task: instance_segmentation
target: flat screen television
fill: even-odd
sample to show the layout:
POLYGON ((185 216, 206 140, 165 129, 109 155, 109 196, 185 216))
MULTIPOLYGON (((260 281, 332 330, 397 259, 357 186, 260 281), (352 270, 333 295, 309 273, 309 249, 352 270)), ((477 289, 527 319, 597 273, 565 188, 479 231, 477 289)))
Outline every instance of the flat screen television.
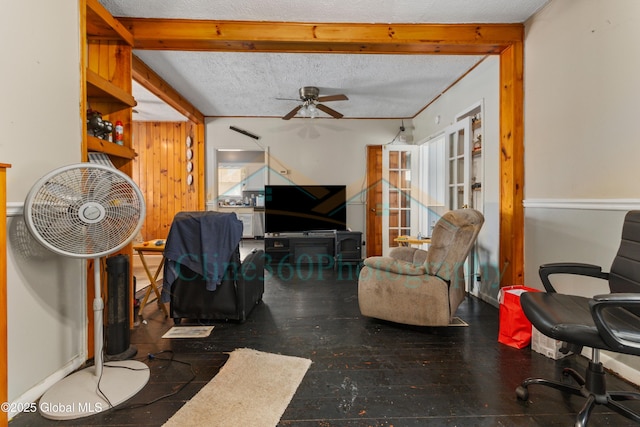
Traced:
POLYGON ((346 186, 342 185, 265 185, 265 233, 307 232, 337 230, 346 230, 346 186))

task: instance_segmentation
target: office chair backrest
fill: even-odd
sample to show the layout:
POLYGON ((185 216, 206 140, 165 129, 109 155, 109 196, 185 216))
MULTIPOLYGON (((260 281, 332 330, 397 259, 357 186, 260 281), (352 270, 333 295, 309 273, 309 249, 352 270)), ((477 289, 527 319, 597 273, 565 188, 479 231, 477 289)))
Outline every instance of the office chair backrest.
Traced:
POLYGON ((479 211, 472 209, 458 209, 446 213, 439 219, 434 228, 425 264, 428 274, 437 276, 446 281, 450 282, 456 279, 455 275, 459 274, 460 269, 468 255, 476 239, 484 220, 483 216, 479 211))
POLYGON ((640 210, 627 212, 623 225, 621 241, 618 251, 610 269, 609 276, 609 285, 612 293, 640 293, 640 210))

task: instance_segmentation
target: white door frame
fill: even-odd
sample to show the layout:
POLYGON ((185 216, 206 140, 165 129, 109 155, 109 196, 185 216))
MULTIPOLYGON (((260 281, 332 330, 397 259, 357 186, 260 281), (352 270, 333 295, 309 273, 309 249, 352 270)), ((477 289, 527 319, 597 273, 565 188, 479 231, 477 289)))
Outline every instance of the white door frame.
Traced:
POLYGON ((418 211, 420 202, 419 195, 419 153, 418 146, 412 145, 390 144, 383 146, 382 161, 382 183, 383 187, 382 196, 382 255, 387 256, 392 248, 398 245, 392 238, 397 235, 408 234, 413 236, 417 235, 419 218, 418 211), (408 160, 407 164, 401 164, 397 163, 390 166, 390 157, 397 152, 399 157, 405 155, 408 160))

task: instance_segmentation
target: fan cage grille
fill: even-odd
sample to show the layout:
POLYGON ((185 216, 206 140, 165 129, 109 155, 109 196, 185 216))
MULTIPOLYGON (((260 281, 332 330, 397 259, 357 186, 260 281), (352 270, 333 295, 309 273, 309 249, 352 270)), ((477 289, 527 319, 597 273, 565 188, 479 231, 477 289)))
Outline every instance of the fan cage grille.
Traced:
POLYGON ((139 189, 131 179, 120 171, 101 165, 83 164, 79 166, 60 169, 42 178, 34 187, 28 197, 25 209, 27 216, 26 220, 30 230, 37 239, 51 250, 65 255, 79 257, 101 256, 115 252, 128 244, 141 227, 145 212, 144 201, 139 189))

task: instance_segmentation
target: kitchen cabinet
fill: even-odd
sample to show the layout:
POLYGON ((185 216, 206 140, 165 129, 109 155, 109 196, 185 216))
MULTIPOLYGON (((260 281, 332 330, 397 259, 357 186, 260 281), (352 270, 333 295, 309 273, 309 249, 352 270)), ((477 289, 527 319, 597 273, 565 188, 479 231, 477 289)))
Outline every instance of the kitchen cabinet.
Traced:
POLYGON ((256 229, 254 208, 247 206, 219 206, 217 211, 228 213, 232 212, 236 214, 237 218, 243 223, 243 231, 242 238, 254 238, 256 229))
POLYGON ((243 225, 243 231, 242 238, 249 238, 253 237, 253 213, 236 213, 238 219, 242 221, 243 225))

